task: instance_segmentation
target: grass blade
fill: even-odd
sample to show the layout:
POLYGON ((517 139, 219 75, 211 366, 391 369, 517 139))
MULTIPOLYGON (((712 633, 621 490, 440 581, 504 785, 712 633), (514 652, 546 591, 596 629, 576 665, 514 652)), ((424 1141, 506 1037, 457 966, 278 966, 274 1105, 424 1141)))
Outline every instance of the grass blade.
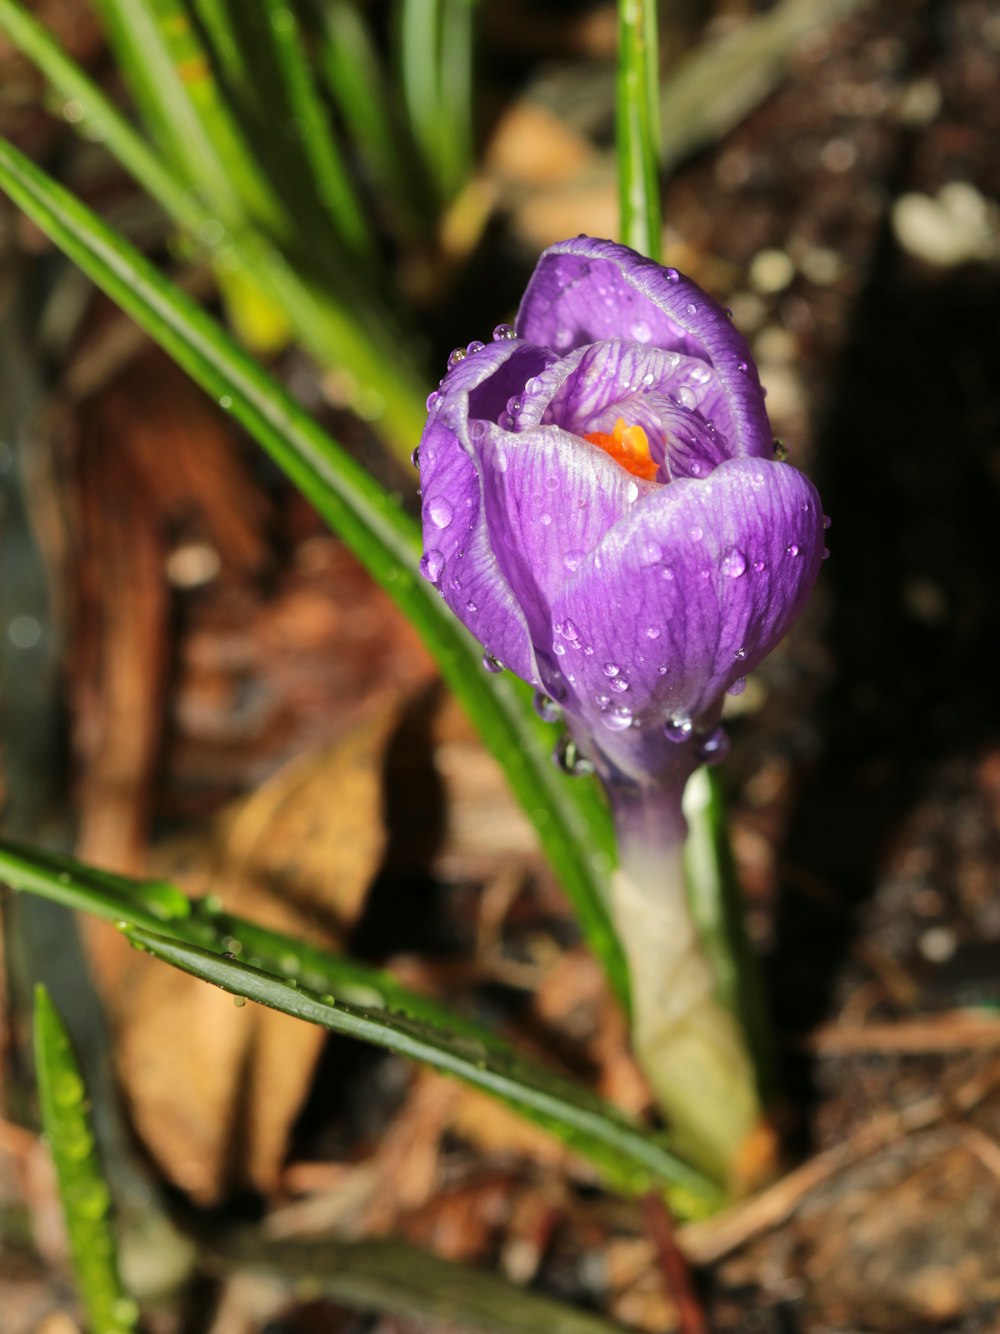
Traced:
POLYGON ((65 1028, 44 986, 38 985, 35 992, 34 1049, 42 1125, 53 1158, 79 1296, 88 1328, 106 1334, 131 1334, 137 1328, 138 1308, 122 1287, 117 1266, 115 1240, 109 1216, 110 1194, 95 1153, 94 1139, 83 1081, 65 1028))
POLYGON ((660 261, 662 224, 658 169, 659 101, 659 81, 656 0, 619 0, 619 38, 616 109, 616 128, 621 240, 654 260, 660 261))
POLYGON ((512 788, 538 830, 540 840, 577 913, 587 939, 604 964, 619 996, 627 997, 627 972, 605 903, 610 838, 608 817, 592 831, 587 817, 601 818, 595 798, 584 791, 582 801, 549 761, 550 730, 530 711, 529 689, 508 679, 496 680, 480 669, 480 649, 417 570, 420 543, 416 527, 396 503, 202 310, 103 222, 11 145, 0 142, 0 187, 102 288, 257 439, 386 590, 422 636, 448 682, 477 725, 485 743, 504 768, 512 788))
POLYGON ((286 0, 262 0, 268 22, 267 29, 273 44, 277 64, 284 82, 290 112, 312 171, 316 190, 337 232, 350 251, 370 259, 374 257, 371 229, 365 217, 335 138, 328 113, 317 92, 312 71, 304 56, 297 16, 286 0))
POLYGON ((126 933, 137 947, 193 976, 268 1007, 422 1063, 480 1089, 517 1110, 594 1164, 611 1185, 629 1194, 642 1193, 656 1184, 666 1188, 674 1209, 683 1217, 717 1207, 722 1199, 714 1185, 671 1153, 667 1147, 590 1091, 511 1052, 501 1052, 480 1040, 387 1010, 355 1005, 309 991, 266 971, 139 928, 129 928, 126 933))

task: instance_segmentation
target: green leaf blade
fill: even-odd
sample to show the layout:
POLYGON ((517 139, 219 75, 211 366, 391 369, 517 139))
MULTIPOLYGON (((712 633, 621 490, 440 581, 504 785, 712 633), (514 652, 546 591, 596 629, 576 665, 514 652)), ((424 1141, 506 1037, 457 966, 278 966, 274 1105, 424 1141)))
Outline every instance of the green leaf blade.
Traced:
POLYGON ((34 1049, 42 1122, 55 1167, 76 1282, 89 1329, 106 1334, 133 1334, 137 1326, 138 1308, 124 1289, 118 1271, 115 1239, 110 1220, 110 1194, 97 1158, 84 1083, 64 1025, 44 986, 38 985, 35 992, 34 1049))
POLYGON ((659 154, 659 81, 656 0, 618 0, 619 23, 616 107, 616 129, 621 239, 629 246, 659 262, 661 255, 662 220, 658 170, 659 154))

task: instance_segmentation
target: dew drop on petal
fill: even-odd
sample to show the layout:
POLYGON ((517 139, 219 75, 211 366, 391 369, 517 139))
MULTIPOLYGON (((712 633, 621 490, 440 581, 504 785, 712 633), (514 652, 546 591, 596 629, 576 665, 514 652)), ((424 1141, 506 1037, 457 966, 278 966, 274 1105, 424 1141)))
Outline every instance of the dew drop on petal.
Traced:
POLYGON ((466 611, 470 614, 475 614, 478 610, 478 604, 472 600, 466 602, 466 611))
POLYGON ((468 344, 466 349, 467 355, 473 355, 479 352, 484 347, 484 343, 478 340, 474 340, 468 344))
POLYGON ((439 529, 447 528, 452 522, 454 515, 453 507, 449 501, 442 497, 436 497, 428 504, 428 514, 432 523, 439 529))
POLYGON ((647 343, 651 340, 652 335, 649 325, 642 321, 638 321, 632 326, 631 331, 632 337, 638 342, 643 343, 647 343))
POLYGON ((724 558, 722 562, 722 571, 731 578, 738 578, 745 573, 747 566, 746 558, 740 550, 733 548, 724 558))
POLYGON ((445 558, 442 552, 436 549, 429 549, 421 558, 419 564, 420 573, 432 583, 437 583, 443 571, 445 564, 445 558))
POLYGON ((741 677, 734 678, 734 680, 727 689, 726 693, 732 696, 739 696, 745 691, 747 683, 746 677, 741 677))
POLYGON ((498 674, 504 670, 503 664, 494 656, 487 651, 483 654, 482 663, 484 669, 492 674, 498 674))
POLYGON ((481 419, 476 419, 471 424, 469 430, 471 438, 476 440, 480 440, 484 438, 488 431, 487 423, 481 419))
POLYGON ((578 568, 586 553, 578 550, 574 550, 566 553, 563 557, 563 564, 567 571, 572 573, 578 568))
POLYGON ((687 741, 693 733, 693 725, 690 719, 682 716, 678 716, 668 720, 664 726, 664 734, 669 741, 676 743, 681 743, 687 741))
POLYGON ((729 737, 724 727, 719 725, 709 734, 699 739, 698 746, 698 755, 703 762, 710 765, 719 763, 727 756, 729 749, 729 737))
POLYGON ((644 563, 650 565, 658 563, 663 558, 663 550, 659 543, 651 540, 645 543, 642 554, 644 563))
POLYGON ((662 577, 664 580, 671 581, 674 579, 674 572, 672 568, 666 565, 662 571, 662 577))
POLYGON ((825 561, 829 559, 831 553, 829 548, 824 547, 821 554, 821 560, 825 561))
POLYGON ((465 347, 456 347, 449 355, 447 365, 449 370, 453 369, 456 365, 467 357, 467 352, 465 347))
POLYGON ((420 446, 418 445, 411 453, 410 459, 412 466, 419 469, 420 463, 420 446))
POLYGON ((568 349, 572 341, 572 333, 570 329, 564 327, 556 330, 554 336, 554 346, 558 349, 563 350, 568 349))
POLYGON ((690 316, 697 314, 698 310, 697 304, 693 303, 689 303, 686 307, 686 313, 690 316))
POLYGON ((759 560, 753 563, 753 568, 755 572, 760 573, 766 569, 766 562, 759 560))
POLYGON ((701 541, 704 535, 703 529, 699 526, 694 526, 688 531, 692 541, 697 542, 701 541))
POLYGON ((617 732, 625 730, 632 726, 633 718, 632 710, 624 706, 618 706, 601 715, 601 720, 604 726, 609 730, 617 732))
POLYGON ((657 668, 657 672, 659 676, 664 676, 668 673, 668 668, 666 664, 660 664, 657 668))
POLYGON ((822 526, 825 531, 830 528, 832 521, 829 515, 824 514, 822 517, 822 526))
POLYGON ((675 283, 679 280, 679 272, 674 268, 669 267, 664 270, 664 274, 668 282, 675 283))
POLYGON ((566 651, 565 645, 558 641, 553 642, 553 651, 557 656, 561 656, 565 655, 566 651))
POLYGON ((697 407, 698 400, 696 395, 690 387, 685 385, 678 390, 677 397, 678 403, 683 407, 689 409, 693 409, 697 407))
POLYGON ((591 761, 581 753, 575 741, 570 736, 563 736, 558 742, 553 752, 553 762, 564 772, 571 776, 580 776, 594 773, 594 767, 591 761))
POLYGON ((507 402, 507 412, 512 416, 516 417, 522 409, 523 405, 521 398, 513 395, 507 402))
POLYGON ((639 496, 639 489, 638 485, 634 480, 630 480, 626 488, 626 499, 629 503, 633 503, 639 496))
POLYGON ((603 665, 604 674, 610 678, 618 677, 620 673, 620 666, 612 662, 608 662, 603 665))
POLYGON ((533 698, 533 707, 540 718, 545 722, 550 723, 558 721, 562 715, 562 711, 556 701, 542 691, 535 691, 533 698))
POLYGON ((747 649, 742 646, 735 650, 734 657, 737 660, 742 661, 747 658, 747 649))
POLYGON ((798 545, 793 543, 786 546, 786 554, 793 557, 798 557, 800 549, 798 545))
POLYGON ((548 513, 543 513, 540 517, 539 521, 542 526, 550 526, 552 522, 552 515, 548 513))
POLYGON ((609 682, 610 688, 618 693, 624 693, 628 691, 629 686, 627 681, 620 677, 616 677, 609 682))
POLYGON ((651 625, 646 628, 646 637, 652 640, 659 638, 661 632, 659 628, 651 625))
POLYGON ((512 339, 517 337, 515 330, 511 325, 504 323, 500 323, 494 328, 492 336, 494 341, 500 341, 512 339))
POLYGON ((785 461, 788 457, 789 452, 786 444, 784 440, 776 437, 773 441, 772 447, 774 459, 780 462, 785 461))
POLYGON ((430 411, 441 397, 439 390, 433 390, 427 397, 425 405, 427 410, 430 411))

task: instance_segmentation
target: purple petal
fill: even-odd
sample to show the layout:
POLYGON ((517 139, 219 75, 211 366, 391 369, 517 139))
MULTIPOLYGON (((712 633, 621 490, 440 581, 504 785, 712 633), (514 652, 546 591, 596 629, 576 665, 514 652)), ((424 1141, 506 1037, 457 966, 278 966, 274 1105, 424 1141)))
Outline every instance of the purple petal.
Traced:
POLYGON ((712 415, 733 456, 771 457, 772 438, 757 372, 747 345, 720 306, 689 279, 671 269, 666 269, 614 242, 582 237, 551 246, 541 257, 522 300, 516 325, 519 336, 531 343, 551 348, 563 356, 575 348, 610 339, 628 340, 695 357, 709 364, 717 375, 723 402, 712 415))
POLYGON ((521 394, 526 381, 541 374, 556 359, 550 351, 515 339, 506 339, 488 345, 457 363, 442 380, 439 395, 432 410, 432 417, 442 420, 467 444, 467 424, 478 419, 497 424, 511 398, 521 394))
POLYGON ((586 555, 653 485, 636 480, 598 448, 555 427, 541 427, 519 436, 494 428, 476 447, 482 488, 485 523, 499 569, 524 610, 539 658, 544 654, 559 659, 565 656, 564 633, 552 628, 551 605, 561 589, 583 565, 586 555))
POLYGON ((715 426, 714 417, 726 411, 724 397, 714 371, 705 361, 673 352, 629 342, 611 341, 580 348, 555 363, 537 379, 519 420, 523 430, 539 421, 552 422, 581 437, 596 432, 611 433, 618 417, 645 429, 654 460, 668 463, 664 481, 683 476, 705 476, 729 454, 725 441, 715 426))
POLYGON ((583 716, 599 735, 602 724, 620 731, 631 718, 645 730, 674 717, 697 720, 716 711, 724 691, 770 652, 800 613, 817 575, 824 545, 818 496, 808 480, 788 464, 744 459, 724 461, 706 481, 683 480, 651 490, 605 537, 575 579, 564 587, 552 606, 554 619, 572 619, 580 631, 580 649, 563 662, 583 716))
POLYGON ((500 570, 484 517, 480 480, 475 462, 463 448, 456 435, 441 422, 432 420, 425 430, 420 447, 424 552, 420 569, 439 589, 449 607, 491 655, 523 679, 537 683, 540 679, 525 611, 500 570))

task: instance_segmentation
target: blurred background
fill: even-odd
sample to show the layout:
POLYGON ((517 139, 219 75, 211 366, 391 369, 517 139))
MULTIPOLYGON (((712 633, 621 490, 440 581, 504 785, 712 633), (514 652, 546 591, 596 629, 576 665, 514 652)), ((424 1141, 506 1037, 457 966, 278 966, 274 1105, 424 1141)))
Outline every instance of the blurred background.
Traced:
MULTIPOLYGON (((714 1329, 747 1331, 1000 1329, 1000 1040, 969 1039, 965 1014, 1000 1007, 1000 740, 996 702, 1000 509, 1000 5, 979 0, 673 0, 662 5, 665 256, 732 309, 758 360, 776 435, 817 483, 832 519, 829 559, 805 621, 732 704, 728 786, 736 857, 777 1023, 790 1159, 815 1165, 772 1228, 747 1215, 733 1237, 705 1223, 686 1236, 714 1329)), ((390 967, 409 984, 484 1018, 636 1113, 649 1105, 619 1014, 520 813, 408 625, 254 445, 4 200, 0 205, 0 787, 4 834, 128 873, 166 877, 260 921, 390 967)), ((135 954, 109 927, 7 894, 4 907, 0 1137, 0 1332, 76 1329, 54 1187, 39 1143, 28 1041, 31 981, 47 981, 79 1045, 122 1226, 125 1273, 154 1331, 407 1331, 452 1328, 441 1314, 393 1312, 386 1296, 358 1303, 301 1291, 291 1267, 257 1261, 273 1239, 394 1236, 448 1258, 478 1263, 644 1332, 679 1328, 637 1207, 602 1193, 564 1150, 477 1095, 390 1057, 221 995, 135 954), (238 1228, 250 1253, 225 1251, 238 1228)), ((285 245, 279 213, 268 223, 302 290, 353 300, 359 341, 291 302, 226 263, 213 232, 187 233, 130 180, 0 32, 0 129, 210 305, 373 473, 415 505, 415 476, 405 461, 448 352, 510 319, 539 249, 576 232, 615 235, 617 212, 613 142, 615 10, 609 3, 486 0, 456 6, 439 95, 420 101, 416 6, 318 2, 300 15, 345 152, 318 172, 301 106, 272 124, 265 77, 242 104, 251 182, 289 176, 278 194, 300 223, 285 245), (385 115, 375 120, 350 122, 368 89, 385 115)), ((96 12, 74 0, 38 0, 32 11, 117 102, 132 104, 96 12)))

